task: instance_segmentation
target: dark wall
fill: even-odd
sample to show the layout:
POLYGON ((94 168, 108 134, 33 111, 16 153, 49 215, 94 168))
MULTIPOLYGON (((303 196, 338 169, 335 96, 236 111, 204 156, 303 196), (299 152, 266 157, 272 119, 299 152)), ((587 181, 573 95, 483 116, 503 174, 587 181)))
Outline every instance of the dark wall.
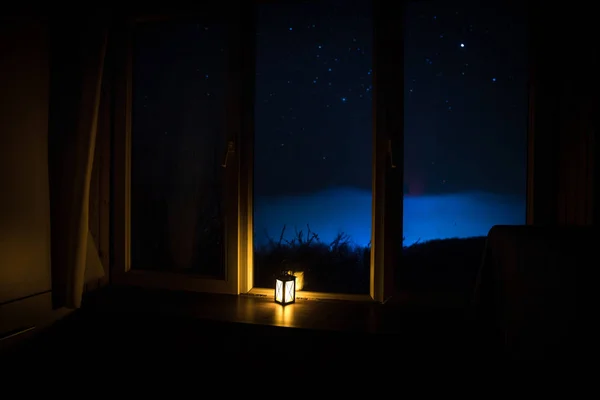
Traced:
POLYGON ((529 222, 543 225, 564 224, 591 224, 598 217, 594 215, 594 209, 598 210, 598 168, 595 162, 598 153, 597 122, 596 112, 598 108, 597 47, 593 40, 591 13, 577 7, 531 7, 531 41, 532 83, 530 144, 529 163, 530 195, 532 200, 529 211, 529 222))

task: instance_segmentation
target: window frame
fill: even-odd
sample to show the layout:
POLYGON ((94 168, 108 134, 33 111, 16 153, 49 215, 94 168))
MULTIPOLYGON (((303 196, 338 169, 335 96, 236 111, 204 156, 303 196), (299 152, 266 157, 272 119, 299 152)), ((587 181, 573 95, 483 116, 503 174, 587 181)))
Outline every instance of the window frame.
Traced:
MULTIPOLYGON (((116 79, 116 94, 113 186, 114 184, 113 219, 114 260, 110 275, 115 283, 195 291, 266 296, 272 296, 272 289, 253 288, 253 239, 252 235, 253 211, 252 181, 253 177, 254 83, 255 35, 240 35, 244 41, 237 51, 241 57, 242 72, 238 82, 241 95, 237 110, 241 118, 239 131, 236 136, 235 171, 237 178, 237 214, 226 235, 230 242, 236 242, 235 249, 228 249, 228 258, 237 262, 228 262, 226 280, 204 279, 196 276, 164 272, 137 270, 131 268, 130 244, 131 224, 131 176, 132 68, 132 28, 140 21, 191 18, 180 14, 158 15, 128 18, 121 33, 121 44, 117 59, 121 61, 116 79)), ((385 197, 398 192, 392 186, 401 188, 402 166, 392 169, 388 167, 391 162, 391 146, 396 151, 401 151, 401 128, 401 118, 393 118, 402 114, 391 109, 402 110, 402 101, 392 103, 386 93, 401 89, 402 82, 386 63, 394 59, 398 67, 402 67, 401 51, 384 51, 391 43, 402 44, 401 29, 392 40, 381 33, 391 29, 385 27, 380 1, 373 0, 374 9, 373 108, 373 198, 372 241, 369 294, 357 295, 330 293, 303 292, 298 298, 333 299, 385 302, 393 294, 393 257, 394 249, 392 236, 401 237, 402 214, 396 207, 395 214, 399 218, 392 222, 384 216, 395 213, 386 203, 385 197)), ((255 31, 256 15, 256 5, 262 1, 236 3, 244 16, 253 15, 240 21, 241 32, 255 31)))
MULTIPOLYGON (((373 14, 373 39, 372 80, 373 92, 372 108, 373 112, 372 129, 373 140, 371 253, 370 262, 370 282, 368 294, 352 294, 302 291, 297 293, 298 299, 324 299, 358 301, 385 303, 394 294, 394 266, 398 259, 398 246, 393 245, 402 237, 402 194, 403 164, 397 164, 392 168, 392 163, 403 161, 403 96, 392 96, 403 89, 403 70, 403 33, 394 22, 403 17, 403 6, 393 20, 384 8, 384 1, 372 0, 373 14), (391 207, 392 204, 400 204, 400 207, 391 207), (400 155, 396 161, 394 154, 400 155)), ((243 231, 241 265, 240 286, 242 291, 252 295, 265 296, 272 296, 274 289, 254 287, 252 209, 253 196, 252 192, 253 166, 253 144, 254 134, 253 115, 245 115, 246 143, 242 145, 241 167, 244 173, 241 178, 241 193, 246 193, 241 198, 242 209, 246 214, 243 231)), ((252 69, 249 81, 254 84, 254 59, 255 35, 247 35, 246 48, 251 49, 248 55, 252 60, 250 64, 252 69)), ((251 32, 256 32, 256 16, 254 12, 253 24, 244 28, 251 32)), ((260 1, 256 2, 271 4, 278 1, 260 1)), ((248 90, 243 93, 251 92, 254 97, 254 90, 248 90)))
MULTIPOLYGON (((225 277, 221 279, 202 275, 177 273, 166 271, 153 271, 133 269, 131 263, 131 151, 133 92, 133 32, 136 24, 157 21, 194 21, 198 16, 188 13, 184 14, 146 14, 127 17, 117 33, 117 61, 115 81, 115 97, 113 163, 113 233, 114 259, 111 268, 112 283, 166 289, 228 294, 239 294, 239 266, 238 237, 239 229, 238 218, 226 218, 225 235, 225 277)), ((225 180, 228 187, 228 194, 225 199, 225 207, 227 214, 238 209, 239 152, 234 147, 234 152, 229 154, 225 180)), ((241 104, 236 95, 241 88, 239 78, 234 74, 230 74, 226 106, 229 116, 240 115, 239 108, 241 104)), ((228 118, 227 133, 228 141, 239 142, 240 118, 228 118)), ((230 57, 237 57, 240 53, 239 32, 233 31, 230 38, 234 38, 230 57)), ((242 13, 227 13, 227 20, 236 22, 235 17, 242 18, 242 13)))
MULTIPOLYGON (((237 214, 227 235, 230 243, 237 243, 228 254, 229 260, 237 260, 227 265, 227 280, 206 279, 168 272, 132 270, 130 256, 130 199, 132 79, 131 28, 136 21, 193 18, 193 13, 173 13, 129 18, 117 32, 118 44, 116 61, 120 61, 115 79, 115 96, 113 158, 112 238, 114 259, 111 266, 111 280, 115 283, 204 292, 253 295, 271 297, 274 289, 253 287, 253 169, 255 57, 255 36, 246 32, 256 32, 256 5, 262 3, 278 3, 295 0, 268 0, 234 1, 242 18, 239 27, 244 34, 238 52, 242 71, 237 82, 240 92, 239 101, 234 105, 240 116, 239 129, 235 136, 236 151, 234 155, 237 195, 237 214)), ((402 241, 403 219, 404 122, 404 96, 394 95, 404 92, 404 41, 403 22, 407 0, 392 4, 383 0, 372 0, 373 6, 373 131, 373 164, 372 241, 370 271, 370 289, 368 294, 362 295, 303 291, 298 293, 298 298, 385 302, 395 293, 394 268, 402 268, 402 241)), ((535 109, 534 62, 532 54, 529 61, 529 101, 526 155, 526 224, 533 224, 534 172, 534 150, 535 146, 534 123, 535 109)), ((535 46, 530 36, 529 40, 529 54, 535 46)))

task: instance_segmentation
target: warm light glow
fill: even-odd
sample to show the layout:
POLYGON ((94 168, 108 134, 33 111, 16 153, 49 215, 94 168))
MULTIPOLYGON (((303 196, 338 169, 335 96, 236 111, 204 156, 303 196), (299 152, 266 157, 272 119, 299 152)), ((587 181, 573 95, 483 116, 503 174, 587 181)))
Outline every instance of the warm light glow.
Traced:
POLYGON ((293 306, 289 307, 277 307, 278 309, 276 312, 276 320, 275 318, 276 323, 286 326, 292 326, 293 324, 294 316, 294 312, 296 305, 293 306))
POLYGON ((294 281, 287 281, 285 285, 286 290, 285 291, 285 303, 293 302, 295 300, 295 296, 294 281))
POLYGON ((276 278, 275 285, 275 302, 284 305, 290 304, 295 302, 295 289, 296 277, 290 274, 289 275, 286 270, 280 277, 276 278))
POLYGON ((303 289, 304 283, 304 273, 303 271, 299 271, 295 272, 289 271, 291 272, 288 272, 296 277, 296 291, 300 291, 303 289))
POLYGON ((283 282, 279 280, 276 280, 275 297, 275 301, 279 303, 283 303, 283 282))

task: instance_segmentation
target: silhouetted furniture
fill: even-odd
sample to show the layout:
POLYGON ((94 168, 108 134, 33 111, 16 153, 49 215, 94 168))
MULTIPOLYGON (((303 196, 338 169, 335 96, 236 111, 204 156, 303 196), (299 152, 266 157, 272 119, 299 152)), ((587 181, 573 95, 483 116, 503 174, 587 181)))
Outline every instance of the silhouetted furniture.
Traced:
POLYGON ((495 338, 502 342, 509 357, 523 359, 550 358, 554 359, 574 356, 584 339, 577 315, 579 294, 576 283, 582 272, 599 265, 598 230, 591 227, 494 226, 489 232, 482 264, 478 277, 475 299, 476 310, 481 322, 488 323, 490 328, 495 330, 495 338))

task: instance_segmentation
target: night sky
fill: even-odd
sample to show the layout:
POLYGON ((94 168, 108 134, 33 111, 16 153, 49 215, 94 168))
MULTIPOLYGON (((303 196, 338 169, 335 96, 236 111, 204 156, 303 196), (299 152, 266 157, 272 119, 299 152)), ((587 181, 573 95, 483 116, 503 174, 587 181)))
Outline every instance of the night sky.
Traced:
MULTIPOLYGON (((404 229, 408 242, 437 238, 485 235, 494 224, 524 224, 526 171, 527 83, 526 27, 524 9, 508 8, 505 1, 488 1, 485 9, 471 1, 421 1, 408 4, 405 27, 405 92, 396 94, 405 98, 405 186, 404 229)), ((332 236, 338 231, 350 232, 359 243, 368 243, 370 236, 372 173, 372 51, 373 30, 370 1, 339 1, 264 6, 259 11, 257 46, 255 161, 255 206, 256 238, 261 239, 263 229, 273 236, 283 224, 305 227, 307 222, 332 236)))
MULTIPOLYGON (((522 194, 525 187, 525 130, 527 125, 526 58, 525 22, 517 10, 497 6, 503 2, 487 2, 488 9, 470 6, 467 1, 422 1, 408 4, 405 35, 405 93, 397 93, 405 96, 405 193, 417 195, 478 191, 522 194)), ((369 1, 326 1, 315 4, 264 6, 260 9, 257 64, 255 192, 261 195, 282 195, 312 192, 338 186, 350 186, 366 190, 371 190, 372 112, 371 108, 372 24, 369 1)))
POLYGON ((503 194, 509 193, 522 195, 525 190, 526 169, 527 77, 526 26, 522 8, 507 8, 507 1, 470 2, 464 1, 423 1, 408 4, 405 44, 405 188, 407 193, 416 195, 480 191, 503 194), (486 8, 470 4, 485 4, 486 8))
MULTIPOLYGON (((485 1, 486 9, 466 1, 420 1, 408 5, 405 27, 405 86, 403 95, 405 100, 405 177, 404 232, 408 242, 437 238, 485 235, 493 224, 523 224, 525 209, 527 101, 527 65, 525 21, 522 11, 505 7, 506 1, 485 1)), ((301 229, 309 223, 325 240, 344 230, 362 244, 370 242, 372 171, 372 55, 373 28, 369 0, 332 0, 290 4, 261 5, 258 18, 255 108, 255 241, 278 235, 283 224, 301 229)), ((205 21, 143 24, 137 28, 134 56, 132 182, 133 254, 184 267, 191 264, 201 248, 215 248, 216 238, 208 237, 222 228, 223 162, 226 145, 227 26, 207 16, 205 21)))
POLYGON ((307 194, 334 187, 349 186, 371 191, 372 171, 372 29, 370 1, 319 1, 306 4, 266 5, 259 9, 257 40, 257 65, 255 127, 255 194, 261 196, 307 194))

